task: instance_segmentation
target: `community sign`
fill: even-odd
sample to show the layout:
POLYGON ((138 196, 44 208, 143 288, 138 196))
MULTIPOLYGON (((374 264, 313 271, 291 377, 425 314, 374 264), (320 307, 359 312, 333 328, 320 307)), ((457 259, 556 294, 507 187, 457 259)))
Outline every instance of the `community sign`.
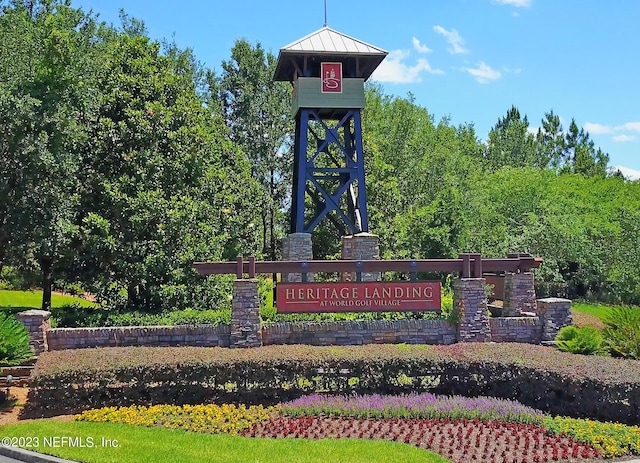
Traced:
POLYGON ((349 312, 372 311, 437 311, 441 309, 441 282, 342 282, 340 283, 278 283, 276 289, 276 299, 277 311, 283 313, 349 312))

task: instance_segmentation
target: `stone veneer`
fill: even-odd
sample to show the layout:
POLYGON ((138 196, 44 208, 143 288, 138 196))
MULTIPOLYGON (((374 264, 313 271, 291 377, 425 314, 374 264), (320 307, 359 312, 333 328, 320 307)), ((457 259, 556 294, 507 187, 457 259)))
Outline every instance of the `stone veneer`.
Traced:
MULTIPOLYGON (((287 344, 331 345, 357 345, 385 343, 430 344, 451 344, 458 341, 456 326, 443 320, 399 320, 395 321, 371 320, 372 321, 307 322, 263 324, 261 327, 262 345, 287 344)), ((175 346, 230 347, 231 330, 230 325, 166 326, 87 328, 64 328, 50 329, 47 333, 50 351, 56 350, 99 347, 140 346, 175 346)), ((491 341, 502 342, 540 343, 543 323, 539 317, 489 318, 491 341)))
POLYGON ((541 341, 546 342, 553 341, 558 332, 561 328, 572 324, 571 305, 571 300, 559 298, 546 298, 537 300, 537 306, 536 313, 541 318, 542 324, 542 330, 541 341))
MULTIPOLYGON (((356 234, 342 237, 342 251, 341 256, 343 260, 380 260, 379 243, 379 236, 365 232, 356 234)), ((363 281, 381 281, 381 272, 362 272, 361 277, 363 281)), ((341 276, 342 281, 356 281, 356 272, 344 272, 341 276)))
POLYGON ((258 291, 258 279, 236 279, 233 283, 233 291, 232 308, 230 332, 230 347, 258 347, 262 345, 262 333, 260 323, 260 299, 258 291))
POLYGON ((459 319, 458 326, 458 342, 486 342, 491 341, 491 334, 489 322, 489 317, 487 309, 487 298, 485 292, 486 278, 457 278, 453 280, 453 303, 459 319))
POLYGON ((15 318, 25 326, 30 336, 30 343, 34 350, 36 356, 43 352, 49 350, 48 342, 46 334, 51 327, 50 320, 51 313, 49 311, 37 310, 26 310, 15 315, 15 318))
POLYGON ((487 313, 483 279, 454 279, 454 303, 459 311, 460 321, 458 326, 443 320, 403 320, 391 321, 383 320, 328 322, 309 322, 260 324, 256 280, 235 280, 234 289, 238 302, 234 302, 234 313, 231 325, 221 325, 79 328, 49 328, 50 312, 30 311, 17 314, 17 318, 27 324, 38 354, 45 349, 52 350, 97 347, 138 346, 191 346, 214 347, 245 347, 274 344, 347 345, 385 343, 432 344, 451 344, 457 342, 509 342, 536 343, 552 341, 560 328, 571 324, 571 300, 552 298, 538 300, 536 316, 488 318, 487 313))
MULTIPOLYGON (((291 233, 283 239, 283 261, 309 261, 313 260, 313 254, 311 234, 307 233, 291 233)), ((281 282, 289 283, 302 282, 302 273, 283 273, 281 282)), ((313 282, 313 273, 307 273, 307 282, 313 282)))
POLYGON ((517 317, 521 316, 522 312, 535 312, 536 308, 536 301, 534 281, 534 275, 530 272, 524 272, 522 273, 507 273, 504 278, 504 297, 502 313, 503 317, 517 317))
POLYGON ((368 321, 280 323, 263 325, 263 344, 298 344, 321 345, 357 345, 387 343, 428 344, 452 344, 456 342, 456 326, 443 320, 400 320, 394 321, 378 320, 368 321))
POLYGON ((56 350, 85 348, 102 347, 144 346, 188 346, 211 347, 228 347, 230 343, 230 325, 215 326, 211 325, 199 325, 197 326, 162 326, 128 327, 69 328, 60 328, 50 329, 47 333, 48 344, 51 351, 56 350))
POLYGON ((489 318, 491 337, 491 342, 508 342, 538 344, 541 342, 542 326, 540 318, 536 316, 534 317, 501 317, 489 318))

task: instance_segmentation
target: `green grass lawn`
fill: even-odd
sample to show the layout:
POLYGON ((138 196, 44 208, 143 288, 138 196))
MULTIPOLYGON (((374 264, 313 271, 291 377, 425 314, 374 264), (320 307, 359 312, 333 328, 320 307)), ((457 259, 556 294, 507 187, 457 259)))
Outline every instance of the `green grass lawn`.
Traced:
MULTIPOLYGON (((42 304, 42 291, 26 291, 0 290, 0 310, 9 309, 12 313, 17 308, 25 309, 40 308, 42 304)), ((60 307, 69 304, 77 303, 82 307, 96 307, 96 304, 78 297, 54 294, 52 296, 52 307, 60 307)))
POLYGON ((406 444, 382 441, 339 439, 308 440, 304 439, 261 439, 222 435, 203 434, 184 431, 142 427, 122 424, 79 422, 55 422, 48 419, 32 422, 0 427, 0 437, 29 437, 38 439, 38 448, 31 446, 31 450, 86 463, 137 463, 146 462, 181 463, 219 462, 230 463, 324 463, 328 461, 335 463, 390 463, 405 462, 442 463, 450 461, 433 453, 406 444), (50 439, 63 436, 73 439, 78 438, 74 444, 93 442, 93 447, 71 447, 68 440, 63 447, 62 440, 50 439))
POLYGON ((590 303, 583 303, 574 302, 572 305, 572 310, 589 315, 595 316, 604 322, 604 319, 607 315, 612 307, 600 304, 590 303))

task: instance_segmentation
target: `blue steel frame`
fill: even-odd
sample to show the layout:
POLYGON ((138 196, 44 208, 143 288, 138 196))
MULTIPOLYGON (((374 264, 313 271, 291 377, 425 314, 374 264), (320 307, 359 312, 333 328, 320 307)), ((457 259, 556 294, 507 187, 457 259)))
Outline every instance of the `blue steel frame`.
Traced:
POLYGON ((344 223, 350 233, 368 232, 368 222, 366 200, 364 162, 363 157, 361 119, 360 109, 342 110, 337 124, 331 125, 329 121, 335 120, 335 114, 330 118, 323 118, 321 109, 301 108, 296 116, 296 129, 295 133, 291 228, 292 233, 311 233, 315 228, 329 213, 334 212, 344 223), (314 163, 321 152, 328 154, 336 167, 319 167, 314 163), (305 199, 308 194, 315 207, 310 219, 305 222, 305 199), (311 126, 312 121, 316 121, 322 125, 327 138, 321 139, 315 134, 311 126), (336 188, 333 194, 321 186, 320 181, 333 182, 336 188), (310 135, 317 141, 315 151, 311 152, 308 145, 310 135), (332 158, 329 149, 330 144, 338 148, 332 151, 340 153, 340 159, 332 158), (340 210, 340 199, 346 194, 347 211, 340 210), (357 181, 357 194, 354 185, 357 181))

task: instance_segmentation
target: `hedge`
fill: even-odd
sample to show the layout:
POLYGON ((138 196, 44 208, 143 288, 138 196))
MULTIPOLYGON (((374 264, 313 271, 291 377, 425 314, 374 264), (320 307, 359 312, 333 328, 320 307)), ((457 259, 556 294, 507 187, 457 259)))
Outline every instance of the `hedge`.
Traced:
POLYGON ((43 353, 34 367, 29 411, 31 415, 48 416, 58 413, 76 413, 83 410, 105 406, 168 403, 176 404, 214 402, 273 403, 311 393, 375 393, 388 394, 425 391, 446 395, 485 396, 512 399, 552 414, 633 423, 640 422, 640 361, 568 354, 549 347, 509 343, 491 344, 474 344, 441 346, 411 345, 381 345, 326 347, 297 345, 275 346, 247 349, 179 347, 172 348, 130 347, 69 350, 43 353))

